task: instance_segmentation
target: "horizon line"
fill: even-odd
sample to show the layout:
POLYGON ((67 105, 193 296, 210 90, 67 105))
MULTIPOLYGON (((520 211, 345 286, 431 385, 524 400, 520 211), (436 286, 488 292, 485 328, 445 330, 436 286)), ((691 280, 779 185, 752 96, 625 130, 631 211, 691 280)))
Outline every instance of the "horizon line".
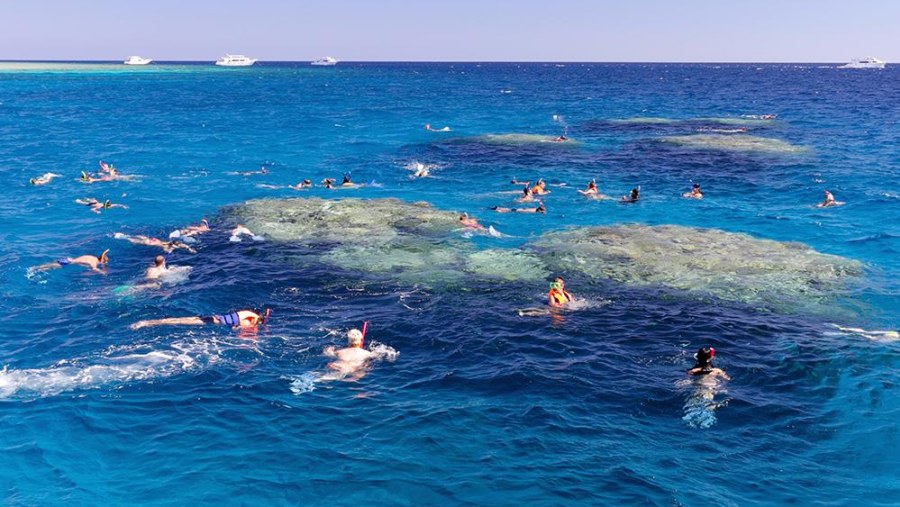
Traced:
MULTIPOLYGON (((606 61, 574 60, 339 60, 338 63, 420 63, 501 64, 542 63, 557 64, 827 64, 846 63, 846 60, 836 61, 673 61, 633 60, 610 60, 606 61)), ((19 63, 105 63, 122 64, 123 60, 117 59, 10 59, 0 58, 0 63, 12 62, 19 63)), ((152 59, 152 63, 198 63, 215 62, 215 59, 152 59)), ((308 63, 316 60, 267 60, 257 59, 256 64, 265 63, 308 63)), ((892 62, 885 61, 886 65, 892 62)))

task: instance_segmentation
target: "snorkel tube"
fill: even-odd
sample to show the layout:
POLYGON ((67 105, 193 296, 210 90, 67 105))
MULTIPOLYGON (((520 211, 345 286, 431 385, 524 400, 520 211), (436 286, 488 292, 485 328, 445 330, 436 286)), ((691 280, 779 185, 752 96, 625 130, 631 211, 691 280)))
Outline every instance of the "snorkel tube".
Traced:
POLYGON ((364 342, 367 331, 368 325, 368 321, 364 321, 363 324, 361 334, 362 332, 362 338, 360 344, 360 348, 364 348, 364 342))

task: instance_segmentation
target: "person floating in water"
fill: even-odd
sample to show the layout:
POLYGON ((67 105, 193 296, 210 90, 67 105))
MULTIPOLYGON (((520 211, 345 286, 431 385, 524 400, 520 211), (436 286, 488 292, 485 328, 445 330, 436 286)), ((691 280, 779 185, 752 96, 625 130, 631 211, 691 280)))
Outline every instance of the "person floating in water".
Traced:
POLYGON ((544 195, 551 192, 546 189, 546 184, 543 179, 539 179, 534 185, 531 190, 534 195, 544 195))
POLYGON ((730 380, 730 377, 721 369, 716 367, 712 364, 712 360, 715 356, 715 349, 711 347, 707 346, 699 349, 695 355, 696 364, 686 372, 691 375, 707 376, 709 378, 722 378, 725 380, 730 380))
POLYGON ((634 203, 638 201, 639 199, 640 186, 632 189, 629 195, 624 196, 623 195, 619 202, 626 203, 634 203))
POLYGON ((477 219, 469 217, 469 215, 464 212, 459 217, 459 224, 463 227, 470 229, 481 230, 485 229, 484 226, 478 223, 477 219))
POLYGON ((202 218, 198 225, 191 225, 178 230, 171 234, 170 233, 170 238, 190 237, 201 235, 210 231, 210 227, 206 218, 202 218))
POLYGON ((690 192, 686 192, 681 195, 685 198, 702 199, 703 195, 700 185, 697 183, 692 183, 692 187, 690 192))
POLYGON ((294 190, 299 190, 309 188, 312 186, 311 181, 310 179, 304 179, 304 180, 300 182, 293 186, 288 187, 294 190))
MULTIPOLYGON (((348 347, 337 349, 333 346, 326 347, 323 352, 326 356, 336 359, 329 363, 327 367, 334 375, 333 380, 341 379, 350 381, 354 381, 358 380, 364 376, 369 362, 374 358, 374 354, 370 351, 363 348, 364 335, 359 329, 352 329, 347 333, 348 347)), ((325 378, 331 379, 332 375, 326 375, 325 378)))
POLYGON ((87 198, 83 199, 78 199, 74 201, 77 204, 88 206, 92 212, 99 214, 105 209, 120 208, 127 209, 127 206, 122 204, 115 204, 108 200, 101 202, 94 198, 87 198))
POLYGON ((534 194, 531 188, 527 185, 523 187, 523 195, 516 199, 517 202, 532 202, 534 199, 534 194))
POLYGON ((557 277, 550 285, 550 289, 548 293, 548 303, 551 307, 558 308, 563 307, 574 300, 574 298, 565 288, 565 284, 562 277, 557 277))
POLYGON ((857 334, 873 340, 896 340, 900 339, 900 331, 896 330, 867 330, 860 328, 836 326, 841 332, 857 334))
POLYGON ((146 327, 163 326, 196 325, 225 325, 237 328, 253 328, 265 324, 272 312, 268 309, 261 314, 254 311, 246 310, 241 310, 227 314, 203 317, 199 316, 189 317, 182 317, 142 320, 131 325, 130 328, 136 330, 146 327))
POLYGON ((499 213, 508 213, 512 212, 519 213, 540 213, 545 214, 546 212, 543 202, 539 202, 537 208, 508 208, 495 206, 490 209, 499 213))
POLYGON ((523 181, 513 178, 510 183, 514 185, 522 185, 529 186, 531 185, 531 181, 523 181))
POLYGON ((342 180, 341 187, 353 187, 358 185, 354 183, 351 180, 351 178, 350 173, 345 173, 342 180))
POLYGON ((435 132, 447 132, 451 131, 450 127, 448 126, 438 129, 433 128, 430 124, 426 124, 424 128, 428 131, 435 132))
POLYGON ((154 265, 146 269, 145 278, 148 280, 158 280, 162 275, 168 271, 168 268, 166 262, 166 258, 162 255, 157 255, 154 260, 154 265))
POLYGON ((324 188, 329 189, 334 189, 334 184, 335 180, 332 178, 325 178, 322 182, 324 188))
POLYGON ((197 253, 195 249, 177 239, 167 241, 157 238, 151 237, 144 235, 131 236, 123 233, 116 233, 112 236, 116 239, 122 239, 134 244, 156 247, 163 249, 167 253, 173 252, 174 250, 183 249, 191 253, 197 253))
POLYGON ((237 224, 235 228, 231 230, 230 242, 242 242, 242 236, 248 236, 255 241, 262 241, 265 239, 263 237, 255 234, 249 229, 245 226, 241 224, 237 224))
POLYGON ((828 190, 824 190, 824 198, 823 202, 817 204, 817 207, 829 207, 840 206, 846 203, 840 201, 836 201, 832 193, 828 190))
POLYGON ((578 192, 585 196, 589 198, 596 199, 603 199, 608 197, 600 193, 595 179, 592 179, 584 190, 578 190, 578 192))
POLYGON ((73 258, 71 257, 61 258, 56 261, 29 268, 29 273, 61 268, 68 265, 76 265, 89 268, 94 271, 103 274, 107 274, 101 268, 106 266, 109 260, 108 255, 109 249, 105 249, 99 256, 85 255, 73 258))
POLYGON ((62 176, 61 175, 53 173, 48 172, 36 178, 29 179, 29 183, 35 186, 39 186, 47 184, 51 182, 53 178, 62 176))
POLYGON ((259 171, 246 171, 240 172, 237 174, 244 176, 250 176, 259 174, 264 175, 268 174, 268 171, 265 165, 262 165, 259 171))

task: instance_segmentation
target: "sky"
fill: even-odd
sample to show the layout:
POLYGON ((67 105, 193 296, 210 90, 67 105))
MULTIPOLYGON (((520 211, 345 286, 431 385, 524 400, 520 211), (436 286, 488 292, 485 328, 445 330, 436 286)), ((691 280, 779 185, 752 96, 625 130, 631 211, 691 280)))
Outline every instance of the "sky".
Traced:
POLYGON ((742 1, 716 0, 506 0, 263 0, 249 1, 227 0, 0 0, 0 60, 121 60, 132 54, 160 60, 214 60, 226 53, 240 53, 265 61, 305 61, 329 54, 345 61, 569 61, 592 62, 843 62, 869 55, 900 64, 900 0, 764 0, 742 1))

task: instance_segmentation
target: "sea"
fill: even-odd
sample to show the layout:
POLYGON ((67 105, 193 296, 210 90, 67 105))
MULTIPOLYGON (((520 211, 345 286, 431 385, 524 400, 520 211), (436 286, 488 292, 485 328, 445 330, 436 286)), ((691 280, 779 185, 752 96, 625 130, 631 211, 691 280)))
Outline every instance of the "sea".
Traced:
POLYGON ((205 61, 129 67, 109 62, 0 63, 0 451, 0 501, 5 505, 418 505, 887 506, 900 504, 900 342, 890 333, 900 326, 900 66, 854 71, 831 64, 475 63, 259 63, 249 68, 219 68, 205 61), (328 381, 327 346, 344 346, 346 331, 364 324, 376 359, 357 377, 328 381), (204 217, 212 229, 166 257, 180 275, 149 285, 143 275, 162 249, 121 240, 140 235, 162 239, 204 217), (129 328, 138 320, 220 314, 241 310, 272 310, 269 321, 253 333, 211 325, 129 328), (525 182, 546 181, 545 213, 498 213, 492 207, 534 209, 536 202, 516 202, 525 182), (107 250, 111 261, 101 273, 75 265, 42 271, 31 267, 107 250), (696 350, 706 345, 729 378, 689 377, 696 350), (580 304, 570 309, 547 311, 547 285, 559 275, 580 304), (127 178, 84 184, 80 174, 98 175, 103 160, 127 178), (491 229, 491 234, 451 223, 463 212, 491 229), (125 205, 95 212, 73 201, 90 198, 125 205), (346 176, 359 186, 327 190, 320 182, 346 176), (579 194, 593 178, 607 200, 579 194), (826 189, 843 205, 818 208, 826 189), (641 196, 634 204, 616 202, 635 187, 641 196), (46 172, 59 175, 43 186, 29 183, 46 172), (703 200, 682 197, 700 183, 703 200), (231 237, 238 223, 255 234, 231 237), (308 178, 311 188, 290 188, 308 178))

